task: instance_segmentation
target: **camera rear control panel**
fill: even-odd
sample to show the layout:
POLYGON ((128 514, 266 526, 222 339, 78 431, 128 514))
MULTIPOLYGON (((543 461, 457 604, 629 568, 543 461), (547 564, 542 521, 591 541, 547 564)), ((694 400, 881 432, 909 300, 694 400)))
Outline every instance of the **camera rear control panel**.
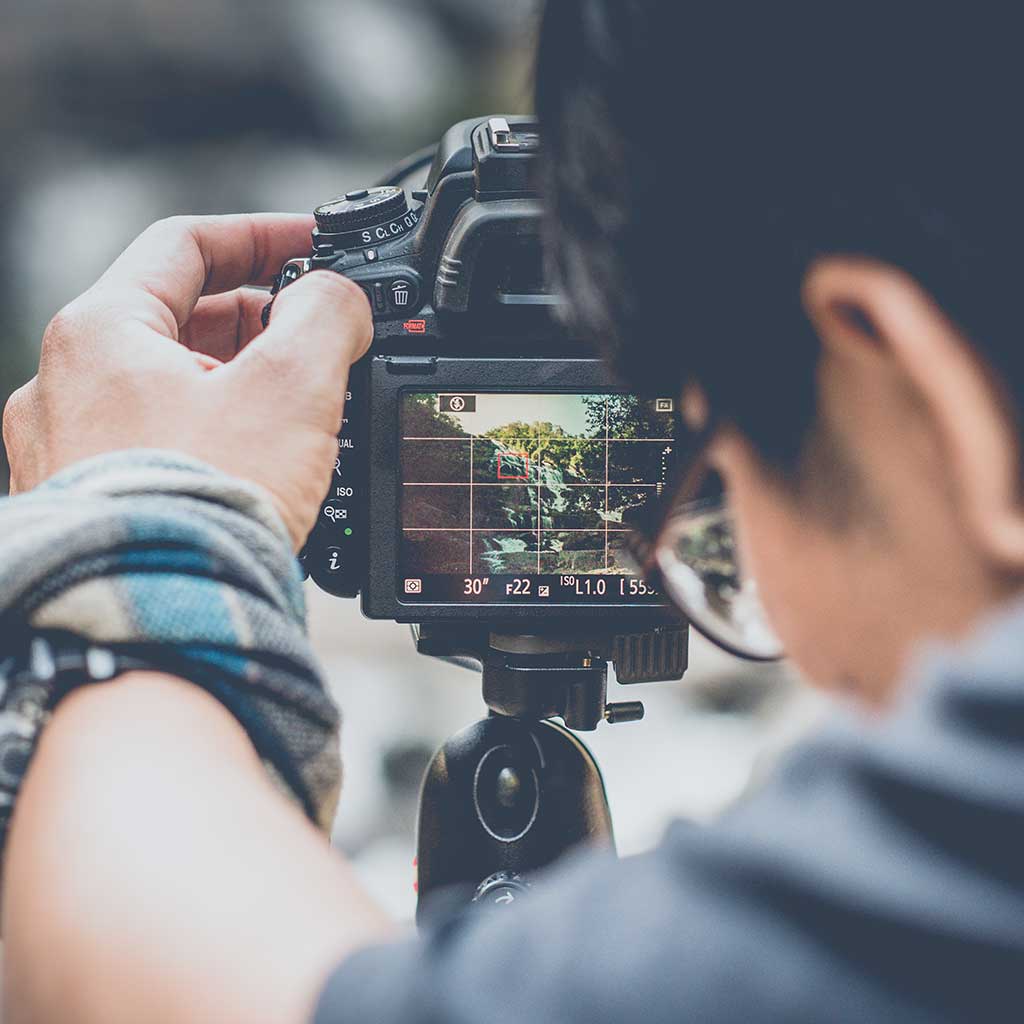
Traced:
POLYGON ((341 430, 338 437, 338 450, 332 473, 330 487, 320 509, 317 522, 301 555, 302 564, 321 588, 339 597, 355 597, 359 593, 365 573, 368 540, 366 458, 366 433, 368 382, 363 366, 356 364, 350 375, 341 430))

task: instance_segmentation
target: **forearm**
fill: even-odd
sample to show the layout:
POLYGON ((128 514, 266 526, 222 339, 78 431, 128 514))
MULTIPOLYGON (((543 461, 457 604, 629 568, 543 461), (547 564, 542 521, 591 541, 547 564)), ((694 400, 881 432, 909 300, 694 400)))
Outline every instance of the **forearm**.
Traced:
POLYGON ((205 1021, 285 1024, 307 1020, 319 989, 332 966, 351 951, 386 933, 388 926, 339 857, 331 853, 322 836, 273 788, 241 727, 214 699, 188 683, 148 673, 76 692, 62 704, 44 733, 21 794, 6 853, 3 895, 6 1021, 17 1022, 162 1022, 205 1021))

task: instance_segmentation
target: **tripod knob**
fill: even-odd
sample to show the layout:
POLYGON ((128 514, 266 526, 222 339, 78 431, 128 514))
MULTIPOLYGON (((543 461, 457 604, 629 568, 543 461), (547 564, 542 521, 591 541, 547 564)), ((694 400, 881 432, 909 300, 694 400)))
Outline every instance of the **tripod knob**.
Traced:
POLYGON ((626 702, 610 703, 606 705, 604 712, 605 721, 610 724, 643 720, 645 712, 644 705, 639 701, 628 701, 626 702))
POLYGON ((500 906, 510 906, 529 891, 529 884, 520 876, 512 872, 503 871, 491 875, 480 884, 473 898, 473 902, 500 906))

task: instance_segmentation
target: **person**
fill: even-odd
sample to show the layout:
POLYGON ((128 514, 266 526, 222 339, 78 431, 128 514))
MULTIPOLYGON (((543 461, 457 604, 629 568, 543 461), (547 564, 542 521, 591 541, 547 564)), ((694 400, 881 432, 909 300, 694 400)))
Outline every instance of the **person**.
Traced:
MULTIPOLYGON (((683 5, 672 0, 557 0, 546 7, 539 48, 537 106, 544 136, 552 263, 581 333, 600 340, 632 386, 673 381, 702 450, 695 464, 721 479, 743 571, 755 580, 771 631, 806 676, 842 695, 833 722, 790 754, 769 784, 712 827, 674 826, 655 851, 619 862, 602 853, 576 856, 510 912, 464 913, 401 937, 260 766, 273 758, 244 725, 245 672, 233 670, 230 694, 203 680, 195 657, 178 673, 153 662, 62 698, 42 731, 18 797, 4 860, 5 993, 11 1021, 478 1022, 1017 1020, 1024 946, 1024 548, 1020 446, 1024 369, 1017 310, 1022 160, 1014 135, 1022 75, 1011 12, 996 8, 683 5)), ((37 379, 12 399, 3 422, 18 494, 9 504, 96 496, 95 514, 114 524, 141 490, 114 486, 121 472, 153 474, 155 492, 203 511, 203 543, 175 533, 195 567, 222 517, 257 509, 266 547, 301 544, 330 470, 346 367, 369 343, 371 319, 359 292, 340 278, 313 273, 283 293, 265 333, 258 326, 259 299, 242 290, 307 243, 303 217, 178 220, 148 230, 96 285, 49 326, 37 379), (159 450, 187 461, 168 467, 147 455, 104 455, 159 450), (242 503, 229 481, 258 485, 242 503)), ((69 597, 45 620, 113 629, 114 611, 85 615, 69 597)), ((156 595, 192 594, 192 577, 175 561, 151 584, 156 595)), ((670 585, 672 550, 663 526, 650 541, 670 585)), ((144 506, 149 540, 179 523, 144 506)), ((298 775, 290 793, 327 793, 298 775)), ((298 621, 283 598, 270 604, 278 618, 298 621)), ((665 524, 686 520, 686 492, 665 524)))

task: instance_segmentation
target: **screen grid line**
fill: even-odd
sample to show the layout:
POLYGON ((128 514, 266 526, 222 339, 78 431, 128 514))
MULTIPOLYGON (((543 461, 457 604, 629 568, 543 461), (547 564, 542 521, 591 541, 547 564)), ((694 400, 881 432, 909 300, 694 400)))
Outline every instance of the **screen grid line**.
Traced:
POLYGON ((542 476, 540 470, 540 462, 539 460, 540 450, 539 446, 535 452, 534 463, 534 467, 537 477, 537 573, 541 574, 542 527, 543 529, 542 512, 542 476))
POLYGON ((475 438, 471 434, 470 439, 469 489, 470 487, 469 500, 469 552, 468 575, 473 576, 473 549, 474 541, 473 537, 474 529, 474 494, 473 490, 474 484, 474 442, 475 438))
POLYGON ((604 404, 605 420, 605 465, 604 476, 605 490, 604 513, 604 565, 606 572, 609 567, 609 511, 610 497, 609 474, 610 439, 609 412, 609 402, 607 397, 604 404))

